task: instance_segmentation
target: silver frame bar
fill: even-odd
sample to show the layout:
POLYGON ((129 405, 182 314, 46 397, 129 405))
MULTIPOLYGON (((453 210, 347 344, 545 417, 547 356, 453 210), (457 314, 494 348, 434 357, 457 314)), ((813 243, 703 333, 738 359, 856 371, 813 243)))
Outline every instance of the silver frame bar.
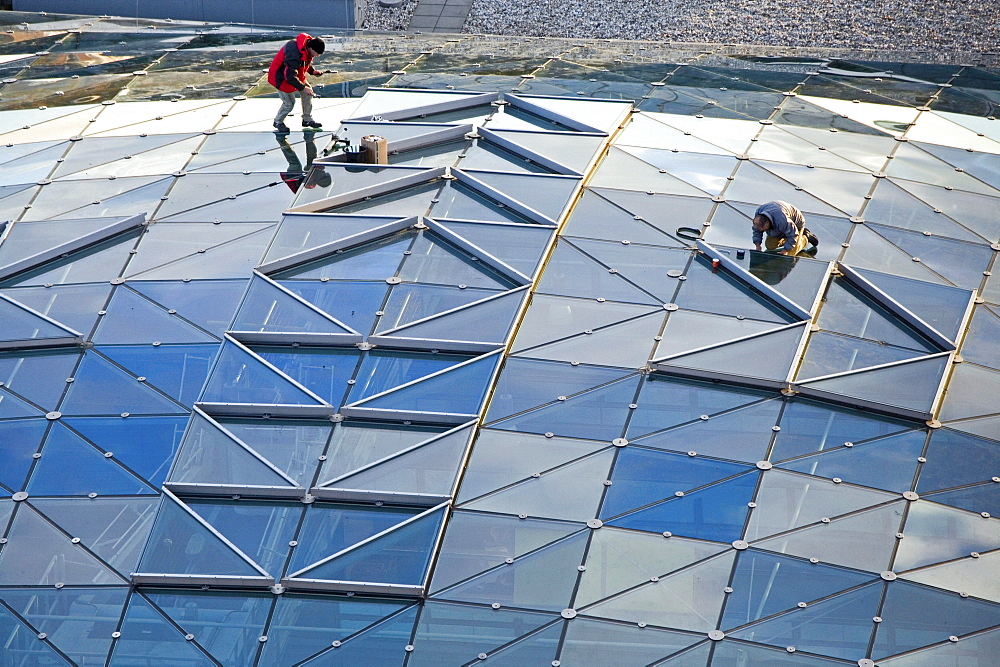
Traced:
MULTIPOLYGON (((373 167, 384 170, 398 170, 403 175, 398 178, 306 203, 297 205, 288 209, 285 213, 311 213, 320 212, 325 209, 347 204, 388 193, 408 187, 425 183, 432 181, 445 175, 446 167, 434 167, 426 169, 415 169, 411 167, 372 165, 362 165, 369 168, 373 167)), ((342 163, 324 165, 328 167, 341 167, 342 163)))

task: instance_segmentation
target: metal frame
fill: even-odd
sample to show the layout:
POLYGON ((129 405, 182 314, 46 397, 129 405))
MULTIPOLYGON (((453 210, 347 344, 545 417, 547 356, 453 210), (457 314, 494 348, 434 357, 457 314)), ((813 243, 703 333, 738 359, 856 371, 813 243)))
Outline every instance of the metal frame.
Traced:
POLYGON ((14 308, 22 310, 39 319, 61 329, 67 333, 66 337, 56 338, 32 339, 0 340, 0 351, 23 349, 29 349, 74 346, 83 342, 83 335, 67 326, 7 296, 0 294, 0 302, 5 302, 14 308))
MULTIPOLYGON (((531 220, 547 226, 556 227, 558 222, 499 191, 477 179, 471 174, 460 169, 452 169, 451 173, 459 182, 488 198, 501 203, 506 207, 531 220)), ((579 180, 574 177, 568 176, 550 175, 549 178, 573 178, 579 180)))
MULTIPOLYGON (((438 103, 376 113, 384 120, 398 122, 429 115, 479 106, 487 105, 500 99, 500 93, 464 93, 448 90, 441 90, 419 90, 421 94, 438 94, 452 98, 438 103)), ((413 93, 411 89, 391 88, 379 88, 374 92, 383 93, 413 93)), ((369 117, 353 117, 346 121, 371 122, 369 117)))
MULTIPOLYGON (((486 142, 496 145, 503 149, 529 159, 534 162, 563 175, 570 175, 582 178, 584 174, 577 170, 573 169, 533 151, 526 147, 490 130, 485 126, 479 128, 477 132, 486 142)), ((594 134, 598 136, 607 136, 602 133, 594 134)))
MULTIPOLYGON (((326 209, 344 205, 385 194, 409 187, 431 182, 446 175, 447 167, 416 168, 407 166, 377 165, 362 164, 357 166, 367 169, 376 168, 380 170, 396 170, 402 174, 399 178, 340 193, 336 195, 297 205, 287 209, 286 213, 310 213, 321 212, 326 209)), ((346 170, 350 167, 341 163, 334 163, 323 166, 346 170)))
MULTIPOLYGON (((608 136, 606 132, 571 118, 566 117, 551 111, 544 107, 532 102, 531 99, 566 99, 541 96, 533 96, 509 94, 504 96, 504 100, 512 106, 521 110, 570 128, 576 131, 603 135, 608 136)), ((609 100, 599 100, 592 98, 584 98, 593 101, 607 102, 609 100)))
MULTIPOLYGON (((391 153, 408 151, 464 138, 476 128, 471 124, 464 124, 451 126, 431 123, 405 123, 406 126, 415 127, 427 127, 429 132, 404 139, 393 141, 387 141, 387 151, 391 153)), ((341 122, 344 129, 349 128, 354 124, 376 125, 381 124, 392 126, 400 124, 390 121, 370 121, 349 120, 341 122)), ((344 163, 331 155, 313 160, 313 165, 339 165, 344 163)), ((375 164, 367 161, 365 164, 375 164)))

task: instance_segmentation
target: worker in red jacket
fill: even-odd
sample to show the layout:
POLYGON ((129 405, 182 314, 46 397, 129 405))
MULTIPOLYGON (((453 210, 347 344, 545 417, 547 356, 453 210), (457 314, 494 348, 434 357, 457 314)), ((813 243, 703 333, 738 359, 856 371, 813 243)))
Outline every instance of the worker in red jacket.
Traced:
POLYGON ((306 80, 306 74, 321 76, 323 72, 312 68, 312 60, 326 51, 324 40, 301 32, 295 39, 287 42, 278 52, 274 58, 269 69, 268 82, 278 90, 278 95, 282 102, 273 124, 276 131, 286 133, 290 131, 284 120, 294 107, 295 91, 299 92, 301 98, 303 130, 318 130, 323 126, 312 118, 313 89, 306 80))

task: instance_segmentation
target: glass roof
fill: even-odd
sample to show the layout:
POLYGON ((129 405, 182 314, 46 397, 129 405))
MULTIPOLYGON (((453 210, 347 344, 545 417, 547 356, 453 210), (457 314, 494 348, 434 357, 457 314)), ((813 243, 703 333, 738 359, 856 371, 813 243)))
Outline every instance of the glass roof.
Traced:
POLYGON ((757 51, 728 46, 352 33, 329 35, 315 107, 322 131, 274 135, 270 123, 278 102, 261 73, 292 30, 2 12, 0 87, 0 641, 17 664, 421 664, 946 665, 993 666, 1000 623, 1000 468, 1000 265, 1000 129, 995 120, 997 70, 989 64, 887 62, 831 50, 757 51), (773 198, 796 204, 821 243, 808 257, 751 251, 755 207, 773 198), (347 163, 344 142, 379 131, 388 139, 388 165, 347 163))

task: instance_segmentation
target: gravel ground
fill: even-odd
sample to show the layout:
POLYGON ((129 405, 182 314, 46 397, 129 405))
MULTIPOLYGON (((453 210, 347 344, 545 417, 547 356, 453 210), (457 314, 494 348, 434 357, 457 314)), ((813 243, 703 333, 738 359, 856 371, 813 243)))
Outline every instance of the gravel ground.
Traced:
MULTIPOLYGON (((528 36, 630 39, 793 46, 869 48, 901 50, 939 50, 995 53, 1000 50, 1000 21, 997 4, 983 0, 836 0, 792 3, 781 0, 699 0, 690 3, 677 0, 475 0, 463 32, 528 36)), ((404 30, 417 1, 412 0, 402 9, 379 8, 376 0, 369 0, 368 29, 404 30)))

